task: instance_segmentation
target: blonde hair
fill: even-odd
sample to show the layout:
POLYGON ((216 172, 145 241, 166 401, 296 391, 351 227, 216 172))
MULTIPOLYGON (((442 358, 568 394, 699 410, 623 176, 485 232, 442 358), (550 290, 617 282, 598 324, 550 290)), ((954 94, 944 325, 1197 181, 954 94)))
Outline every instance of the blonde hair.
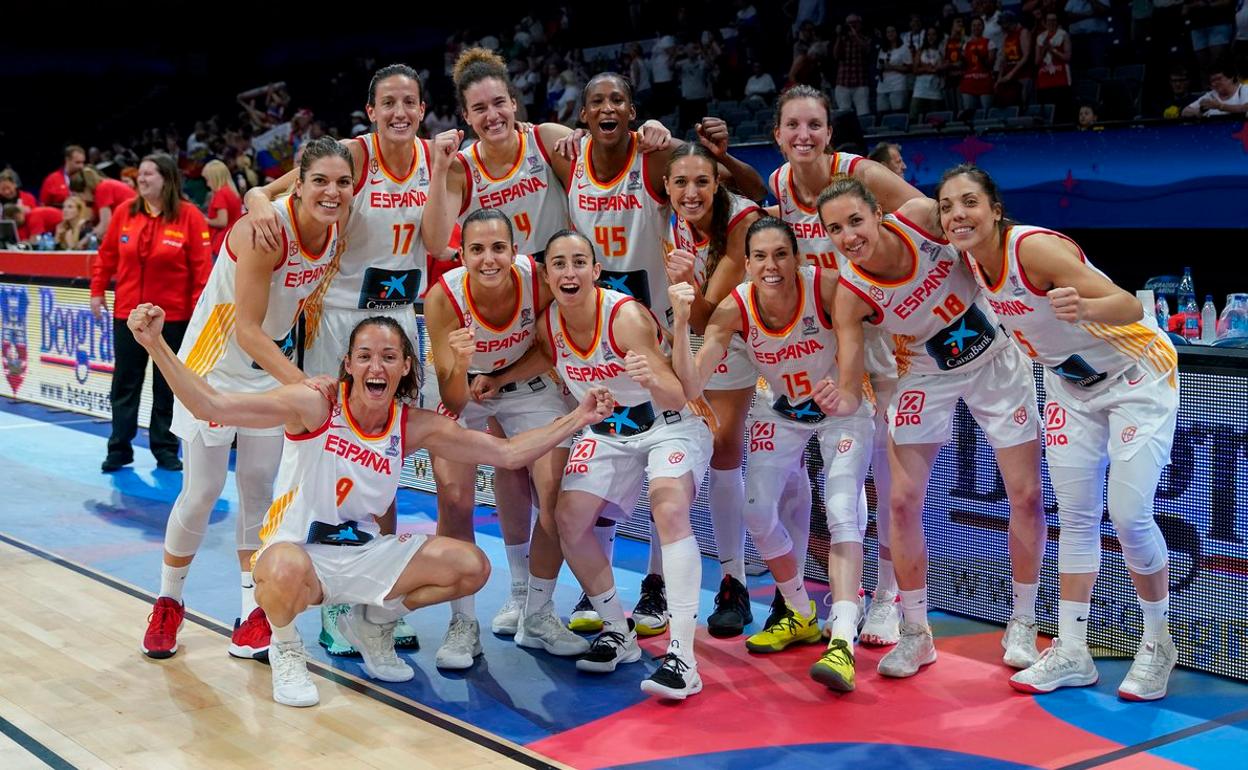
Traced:
POLYGON ((75 222, 91 221, 93 215, 92 207, 86 203, 84 199, 79 194, 70 194, 63 203, 74 202, 78 207, 79 215, 75 222))
POLYGON ((203 167, 202 175, 211 190, 216 190, 226 186, 237 195, 239 194, 227 165, 220 160, 215 159, 210 161, 203 167))

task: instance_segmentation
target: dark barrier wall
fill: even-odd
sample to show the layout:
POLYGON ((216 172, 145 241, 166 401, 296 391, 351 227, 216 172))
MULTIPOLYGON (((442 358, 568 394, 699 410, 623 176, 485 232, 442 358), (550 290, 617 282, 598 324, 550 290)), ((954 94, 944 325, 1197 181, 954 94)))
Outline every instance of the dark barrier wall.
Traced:
MULTIPOLYGON (((989 171, 1001 186, 1009 210, 1018 220, 1063 230, 1089 228, 1248 228, 1248 123, 1237 121, 1200 124, 1122 126, 1096 131, 1049 131, 997 132, 955 137, 901 135, 890 140, 902 144, 908 180, 929 194, 945 169, 964 162, 973 162, 989 171)), ((747 145, 733 148, 733 153, 768 176, 783 160, 774 145, 747 145)))

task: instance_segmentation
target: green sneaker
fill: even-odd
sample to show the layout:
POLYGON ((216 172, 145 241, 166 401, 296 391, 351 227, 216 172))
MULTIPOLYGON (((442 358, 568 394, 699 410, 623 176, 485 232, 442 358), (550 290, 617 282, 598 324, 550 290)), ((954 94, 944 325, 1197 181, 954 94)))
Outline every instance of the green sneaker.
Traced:
POLYGON ((338 629, 337 618, 348 613, 350 609, 350 604, 328 604, 321 607, 322 628, 318 640, 319 644, 324 647, 329 655, 342 657, 359 656, 358 652, 338 629))

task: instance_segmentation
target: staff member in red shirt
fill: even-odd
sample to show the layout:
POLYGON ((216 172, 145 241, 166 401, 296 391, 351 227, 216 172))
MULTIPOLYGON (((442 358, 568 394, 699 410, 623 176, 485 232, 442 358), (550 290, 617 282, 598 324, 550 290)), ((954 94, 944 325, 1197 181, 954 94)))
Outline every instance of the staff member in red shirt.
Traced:
POLYGON ((135 198, 136 193, 134 188, 124 182, 105 177, 92 167, 88 166, 70 179, 70 189, 73 193, 82 195, 85 200, 92 204, 97 222, 94 231, 97 236, 102 238, 107 231, 112 216, 120 206, 135 198))
MULTIPOLYGON (((111 392, 112 430, 102 472, 113 472, 133 461, 132 440, 136 434, 139 404, 148 356, 125 327, 131 309, 146 301, 163 307, 168 315, 162 334, 173 350, 179 348, 197 299, 207 281, 212 262, 209 250, 210 235, 203 215, 194 205, 181 199, 181 179, 175 160, 162 152, 143 158, 137 178, 139 195, 130 206, 120 207, 112 218, 94 263, 91 285, 91 309, 98 320, 106 313, 105 292, 113 278, 117 278, 113 316, 115 363, 111 392)), ((149 446, 161 469, 181 470, 177 439, 171 432, 173 394, 160 372, 154 372, 149 446)))
POLYGON ((59 207, 70 193, 69 184, 72 177, 83 169, 86 161, 86 151, 79 145, 68 145, 64 151, 64 168, 53 171, 45 178, 40 189, 39 199, 42 206, 59 207))
POLYGON ((23 208, 20 204, 8 204, 3 207, 3 217, 14 221, 17 226, 19 239, 24 242, 30 241, 45 233, 53 233, 62 219, 62 211, 57 208, 39 206, 28 210, 23 208))
POLYGON ((16 204, 29 211, 38 205, 33 195, 18 188, 18 178, 15 172, 10 168, 0 169, 0 205, 16 204))
POLYGON ((214 258, 219 252, 227 231, 242 215, 242 202, 228 167, 221 161, 215 159, 204 165, 202 175, 212 193, 207 206, 207 221, 211 234, 211 253, 214 258))

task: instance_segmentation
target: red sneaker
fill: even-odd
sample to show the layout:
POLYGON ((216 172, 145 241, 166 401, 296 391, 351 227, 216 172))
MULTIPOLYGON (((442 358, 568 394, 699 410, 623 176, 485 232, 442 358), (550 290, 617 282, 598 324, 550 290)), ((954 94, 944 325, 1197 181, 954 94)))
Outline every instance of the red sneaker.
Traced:
POLYGON ((267 660, 271 637, 271 627, 263 610, 258 607, 253 610, 245 621, 240 621, 236 619, 229 649, 229 654, 234 657, 259 660, 267 660))
POLYGON ((185 613, 184 604, 170 597, 158 597, 149 616, 149 623, 141 647, 143 653, 151 658, 160 659, 172 657, 177 651, 177 634, 183 624, 185 613))

